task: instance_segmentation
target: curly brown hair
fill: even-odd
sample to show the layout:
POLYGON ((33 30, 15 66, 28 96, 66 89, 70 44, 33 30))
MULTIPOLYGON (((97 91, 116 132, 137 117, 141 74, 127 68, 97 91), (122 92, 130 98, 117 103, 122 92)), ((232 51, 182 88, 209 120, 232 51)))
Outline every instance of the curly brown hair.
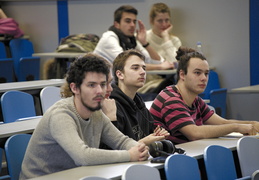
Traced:
POLYGON ((111 63, 109 67, 107 60, 100 56, 93 53, 87 53, 87 54, 81 57, 79 57, 70 65, 69 69, 66 74, 66 81, 61 88, 61 96, 64 97, 69 97, 73 95, 73 93, 70 88, 70 83, 75 83, 79 89, 87 72, 93 72, 102 73, 106 75, 106 80, 108 80, 108 75, 110 71, 111 67, 111 63))

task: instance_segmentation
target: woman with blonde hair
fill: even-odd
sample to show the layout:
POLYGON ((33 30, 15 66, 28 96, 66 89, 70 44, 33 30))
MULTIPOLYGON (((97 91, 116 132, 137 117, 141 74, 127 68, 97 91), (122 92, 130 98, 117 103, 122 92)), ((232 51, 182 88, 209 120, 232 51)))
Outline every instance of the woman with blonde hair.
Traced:
MULTIPOLYGON (((177 51, 182 44, 179 38, 172 34, 173 25, 171 22, 171 15, 170 8, 166 4, 162 3, 156 3, 152 5, 150 11, 149 16, 151 28, 147 32, 147 40, 152 48, 156 50, 158 54, 164 58, 166 62, 167 61, 174 64, 174 69, 178 62, 175 57, 177 51)), ((147 91, 148 92, 158 93, 164 88, 168 85, 174 84, 174 78, 170 77, 166 79, 158 75, 150 75, 150 73, 147 77, 147 81, 145 86, 138 91, 141 92, 147 91)))

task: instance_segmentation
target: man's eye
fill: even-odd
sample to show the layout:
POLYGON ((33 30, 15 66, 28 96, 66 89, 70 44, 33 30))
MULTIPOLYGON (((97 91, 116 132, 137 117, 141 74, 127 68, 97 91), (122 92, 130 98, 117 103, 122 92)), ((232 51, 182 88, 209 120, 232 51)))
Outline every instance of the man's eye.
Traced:
POLYGON ((89 84, 88 87, 95 87, 95 84, 89 84))
POLYGON ((129 23, 134 22, 132 23, 136 24, 136 20, 134 20, 126 19, 125 22, 127 23, 129 23))

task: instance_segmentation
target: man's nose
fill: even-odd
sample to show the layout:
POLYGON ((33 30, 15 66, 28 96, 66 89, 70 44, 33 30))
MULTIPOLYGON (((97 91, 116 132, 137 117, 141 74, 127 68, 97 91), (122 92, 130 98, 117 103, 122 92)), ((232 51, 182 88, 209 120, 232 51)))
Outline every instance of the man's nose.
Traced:
POLYGON ((202 78, 203 82, 205 79, 207 82, 208 78, 208 75, 204 73, 202 74, 202 78))
POLYGON ((96 90, 98 94, 99 93, 103 93, 104 89, 101 85, 98 85, 96 90))

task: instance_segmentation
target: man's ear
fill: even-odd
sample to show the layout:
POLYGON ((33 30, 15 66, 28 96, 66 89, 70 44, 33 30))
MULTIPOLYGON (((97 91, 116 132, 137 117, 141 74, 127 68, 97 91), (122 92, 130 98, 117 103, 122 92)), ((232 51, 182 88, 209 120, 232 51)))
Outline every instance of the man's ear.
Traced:
POLYGON ((124 74, 119 70, 117 70, 116 73, 116 75, 120 81, 121 80, 124 79, 124 74))
POLYGON ((120 29, 120 24, 116 21, 114 21, 114 27, 118 29, 120 29))
POLYGON ((186 73, 182 70, 179 71, 179 77, 180 75, 179 79, 183 81, 184 81, 185 74, 186 73))
POLYGON ((78 88, 77 88, 75 83, 71 83, 70 86, 71 91, 75 94, 79 93, 78 92, 78 88))

